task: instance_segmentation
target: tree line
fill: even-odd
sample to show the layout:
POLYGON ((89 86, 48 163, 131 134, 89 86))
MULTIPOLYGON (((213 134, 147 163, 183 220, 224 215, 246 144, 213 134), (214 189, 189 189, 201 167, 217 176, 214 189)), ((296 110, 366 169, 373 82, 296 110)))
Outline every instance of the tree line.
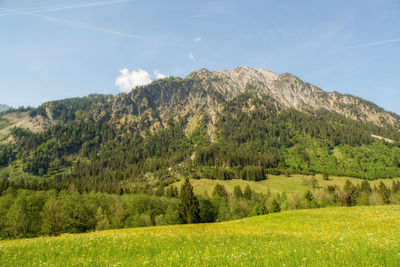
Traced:
POLYGON ((400 204, 400 181, 393 181, 391 187, 386 186, 382 181, 378 186, 373 186, 366 180, 356 185, 347 180, 343 187, 331 186, 320 188, 317 182, 311 180, 306 182, 311 188, 304 193, 284 193, 273 194, 268 191, 256 194, 248 185, 244 188, 236 185, 231 193, 222 184, 216 184, 211 195, 195 195, 190 181, 186 178, 179 190, 176 186, 160 187, 151 194, 134 194, 82 193, 74 191, 34 191, 9 187, 0 194, 0 238, 6 239, 11 238, 33 237, 40 235, 57 235, 61 233, 79 233, 98 230, 159 225, 224 221, 252 216, 274 213, 284 210, 333 206, 400 204))

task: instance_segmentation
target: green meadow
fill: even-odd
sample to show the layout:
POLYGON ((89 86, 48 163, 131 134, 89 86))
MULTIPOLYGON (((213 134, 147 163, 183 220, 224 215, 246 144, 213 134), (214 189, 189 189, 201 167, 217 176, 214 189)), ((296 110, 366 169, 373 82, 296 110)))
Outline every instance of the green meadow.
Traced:
POLYGON ((336 207, 320 209, 289 211, 227 222, 204 224, 163 226, 102 231, 84 234, 69 234, 56 237, 44 237, 0 242, 0 266, 61 266, 65 265, 84 266, 265 266, 399 266, 400 262, 400 206, 371 206, 369 207, 336 207))

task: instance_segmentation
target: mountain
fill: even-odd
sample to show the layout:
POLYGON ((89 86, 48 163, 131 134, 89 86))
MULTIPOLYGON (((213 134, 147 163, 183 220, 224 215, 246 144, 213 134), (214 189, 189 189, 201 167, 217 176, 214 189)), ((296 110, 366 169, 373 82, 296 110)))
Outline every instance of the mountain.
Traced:
POLYGON ((184 78, 169 77, 115 96, 107 95, 98 95, 47 102, 35 109, 26 109, 2 115, 0 131, 0 164, 9 174, 30 179, 37 177, 51 181, 53 187, 61 188, 77 187, 81 190, 112 191, 119 190, 142 191, 161 184, 167 184, 180 177, 205 177, 217 179, 242 179, 261 180, 267 178, 268 173, 325 173, 329 175, 342 175, 362 178, 395 177, 400 176, 400 117, 360 98, 335 92, 326 92, 287 73, 279 75, 269 71, 238 66, 234 71, 210 71, 203 69, 194 72, 184 78))
POLYGON ((2 104, 0 104, 0 112, 6 111, 6 110, 10 109, 10 107, 6 105, 2 104))

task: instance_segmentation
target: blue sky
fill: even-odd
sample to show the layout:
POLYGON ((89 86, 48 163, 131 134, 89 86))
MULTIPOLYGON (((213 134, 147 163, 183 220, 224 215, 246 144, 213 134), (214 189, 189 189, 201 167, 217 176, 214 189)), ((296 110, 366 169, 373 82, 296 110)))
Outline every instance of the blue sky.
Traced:
POLYGON ((191 72, 204 67, 210 70, 233 69, 239 65, 268 69, 277 73, 289 72, 325 90, 353 94, 374 102, 388 110, 400 114, 400 0, 326 1, 317 0, 303 1, 215 1, 87 0, 83 1, 71 0, 0 0, 0 103, 16 106, 25 105, 36 106, 46 101, 96 93, 116 94, 131 84, 145 83, 164 74, 183 77, 191 72))

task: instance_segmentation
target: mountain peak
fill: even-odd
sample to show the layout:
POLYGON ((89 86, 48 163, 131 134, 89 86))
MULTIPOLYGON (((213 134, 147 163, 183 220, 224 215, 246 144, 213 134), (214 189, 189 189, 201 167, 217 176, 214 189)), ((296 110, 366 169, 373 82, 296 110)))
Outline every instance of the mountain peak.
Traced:
POLYGON ((294 108, 300 111, 306 112, 320 110, 332 111, 340 114, 352 119, 366 122, 370 122, 381 126, 390 125, 400 129, 400 123, 396 117, 373 104, 360 98, 348 95, 344 95, 337 93, 328 93, 313 85, 303 81, 299 78, 289 73, 277 74, 264 69, 257 69, 246 66, 239 66, 232 70, 221 70, 211 71, 204 69, 191 73, 186 79, 194 78, 200 83, 202 88, 219 93, 224 99, 229 100, 243 93, 250 87, 258 93, 265 94, 274 99, 280 104, 288 108, 294 108))

